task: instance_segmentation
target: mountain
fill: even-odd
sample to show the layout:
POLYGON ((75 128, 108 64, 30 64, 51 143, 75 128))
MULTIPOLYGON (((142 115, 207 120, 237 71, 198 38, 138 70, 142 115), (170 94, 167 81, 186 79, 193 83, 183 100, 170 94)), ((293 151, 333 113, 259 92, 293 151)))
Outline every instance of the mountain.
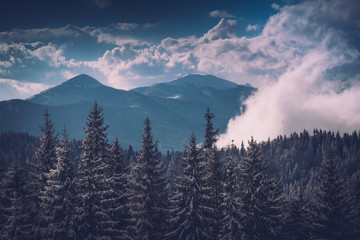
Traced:
POLYGON ((203 116, 208 106, 215 114, 214 125, 224 132, 229 119, 240 113, 243 101, 254 92, 254 88, 247 85, 240 85, 209 75, 188 75, 169 82, 156 84, 148 87, 137 88, 129 91, 115 89, 104 85, 88 75, 81 74, 59 85, 33 96, 26 100, 13 100, 0 102, 0 132, 5 131, 27 132, 33 135, 40 135, 39 126, 43 121, 43 112, 47 106, 49 110, 56 129, 59 133, 65 125, 73 138, 80 139, 84 137, 84 128, 88 113, 95 100, 103 107, 105 123, 110 125, 108 137, 113 140, 116 136, 124 146, 131 144, 135 148, 139 149, 141 145, 141 135, 143 131, 144 118, 149 117, 152 123, 154 138, 159 141, 159 149, 163 151, 169 149, 182 150, 184 145, 187 144, 189 136, 194 132, 201 142, 203 138, 204 124, 203 116))

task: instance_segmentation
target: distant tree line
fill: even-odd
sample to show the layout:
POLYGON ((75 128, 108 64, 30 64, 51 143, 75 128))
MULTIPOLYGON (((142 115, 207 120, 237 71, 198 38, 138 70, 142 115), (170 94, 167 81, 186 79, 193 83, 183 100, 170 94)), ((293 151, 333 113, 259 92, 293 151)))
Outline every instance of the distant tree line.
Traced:
POLYGON ((197 144, 195 135, 190 136, 189 143, 183 152, 168 151, 165 155, 159 152, 151 131, 150 119, 145 118, 142 147, 138 153, 131 148, 123 149, 117 139, 111 144, 106 136, 109 126, 105 125, 101 107, 95 102, 88 116, 85 131, 86 138, 79 142, 70 140, 65 128, 60 137, 56 134, 48 110, 44 114, 44 123, 40 128, 43 134, 38 138, 16 133, 4 133, 0 135, 0 163, 2 167, 0 191, 0 239, 137 239, 141 240, 178 239, 191 240, 214 239, 360 239, 360 138, 357 132, 341 135, 315 129, 312 137, 305 131, 258 143, 252 138, 245 149, 244 144, 239 148, 232 144, 220 150, 216 146, 218 130, 213 127, 212 120, 215 116, 208 108, 205 114, 204 144, 197 144))

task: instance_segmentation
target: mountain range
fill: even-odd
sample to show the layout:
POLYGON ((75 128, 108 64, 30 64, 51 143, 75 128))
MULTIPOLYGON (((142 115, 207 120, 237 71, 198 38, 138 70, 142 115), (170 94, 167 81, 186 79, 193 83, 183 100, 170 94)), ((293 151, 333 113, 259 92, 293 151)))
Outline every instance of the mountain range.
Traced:
POLYGON ((81 74, 63 83, 24 100, 17 99, 0 102, 0 132, 8 131, 27 132, 32 135, 40 135, 39 126, 44 123, 43 114, 46 107, 48 108, 56 131, 60 132, 65 126, 72 138, 80 139, 85 136, 84 131, 87 116, 95 100, 103 109, 105 124, 109 124, 108 136, 112 140, 117 137, 123 146, 131 145, 136 149, 141 148, 141 135, 143 131, 143 122, 147 116, 151 120, 154 138, 158 141, 158 146, 161 151, 165 151, 169 149, 182 150, 192 133, 196 135, 199 143, 203 140, 205 121, 203 117, 208 106, 215 115, 214 126, 222 132, 225 130, 228 120, 238 114, 243 107, 243 103, 256 89, 249 85, 239 85, 232 82, 209 75, 201 75, 191 74, 169 82, 159 83, 151 86, 137 88, 127 91, 112 88, 104 85, 95 79, 85 74, 81 74))

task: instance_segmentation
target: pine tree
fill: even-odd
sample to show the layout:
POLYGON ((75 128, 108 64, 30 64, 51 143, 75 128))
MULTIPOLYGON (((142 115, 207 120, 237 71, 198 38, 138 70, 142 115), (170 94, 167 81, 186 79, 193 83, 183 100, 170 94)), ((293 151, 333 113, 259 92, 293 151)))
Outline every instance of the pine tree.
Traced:
POLYGON ((270 222, 268 211, 268 200, 269 192, 267 180, 267 165, 265 164, 263 156, 259 146, 252 138, 248 144, 246 155, 242 162, 241 169, 241 178, 240 183, 242 187, 242 196, 241 200, 242 204, 242 214, 244 215, 243 222, 243 226, 242 230, 243 234, 242 238, 251 240, 268 239, 272 236, 269 228, 270 222))
POLYGON ((288 200, 287 209, 287 214, 285 219, 284 230, 284 239, 295 240, 310 239, 310 224, 312 220, 309 210, 309 207, 303 197, 304 193, 303 192, 303 188, 299 187, 293 196, 288 200))
POLYGON ((208 207, 204 203, 209 201, 208 196, 204 192, 201 181, 205 173, 205 167, 200 156, 200 152, 196 144, 196 139, 193 134, 190 139, 190 143, 187 148, 186 146, 185 155, 179 162, 179 168, 181 175, 176 178, 175 186, 177 190, 171 200, 171 205, 174 207, 171 211, 170 228, 167 234, 167 239, 192 240, 212 239, 212 236, 208 226, 211 221, 208 217, 208 207))
MULTIPOLYGON (((55 132, 52 121, 50 119, 50 115, 47 108, 46 109, 44 115, 45 118, 44 125, 39 127, 43 134, 40 138, 40 146, 35 149, 35 157, 37 161, 37 164, 31 164, 35 169, 36 173, 34 175, 36 176, 36 180, 40 186, 44 186, 46 181, 46 176, 50 169, 54 168, 56 161, 56 153, 55 146, 56 148, 57 135, 53 132, 55 132)), ((41 190, 41 187, 37 188, 41 190)))
POLYGON ((125 157, 117 138, 110 149, 110 156, 112 169, 111 173, 110 182, 111 188, 113 189, 113 193, 111 197, 103 201, 104 209, 106 209, 107 215, 112 219, 108 224, 109 235, 114 239, 129 239, 129 233, 128 228, 130 224, 130 215, 128 205, 128 176, 127 172, 128 170, 127 166, 125 162, 125 157))
POLYGON ((314 232, 317 238, 326 239, 348 239, 350 222, 348 218, 350 208, 349 205, 349 198, 343 181, 340 174, 340 164, 336 157, 332 148, 330 147, 325 151, 323 159, 321 163, 318 175, 316 190, 314 195, 316 216, 315 217, 314 232))
POLYGON ((284 194, 284 188, 282 183, 278 177, 272 177, 266 181, 267 187, 267 194, 268 192, 267 201, 267 210, 268 210, 267 214, 269 221, 267 227, 270 233, 270 238, 274 238, 279 239, 283 238, 284 232, 284 223, 286 216, 285 207, 286 209, 286 202, 284 194))
POLYGON ((55 132, 52 121, 50 119, 50 115, 46 107, 44 115, 45 118, 44 125, 39 127, 43 134, 40 138, 40 146, 35 149, 35 157, 36 161, 35 163, 27 161, 32 171, 29 174, 32 180, 31 185, 33 202, 34 206, 33 210, 36 214, 36 220, 38 228, 36 231, 36 237, 41 239, 41 229, 47 228, 48 221, 46 215, 45 210, 40 206, 42 201, 41 199, 42 193, 46 184, 47 179, 47 175, 54 166, 56 162, 56 153, 55 146, 56 148, 57 135, 53 134, 55 132))
POLYGON ((236 147, 232 146, 226 158, 225 175, 224 181, 224 185, 221 193, 223 201, 220 206, 222 219, 219 223, 220 227, 219 239, 226 240, 235 240, 241 238, 242 218, 241 211, 241 204, 240 200, 241 194, 239 182, 240 172, 239 165, 237 160, 236 151, 234 151, 236 147))
POLYGON ((80 157, 76 188, 78 193, 77 198, 78 205, 76 209, 76 223, 77 227, 76 232, 78 238, 85 239, 91 239, 95 238, 110 239, 108 225, 111 218, 106 212, 102 203, 104 201, 113 195, 109 179, 111 175, 108 170, 112 168, 109 164, 109 149, 106 130, 108 129, 108 125, 104 126, 104 120, 101 107, 95 102, 91 110, 87 119, 87 128, 85 129, 86 137, 82 143, 82 152, 80 157))
POLYGON ((144 133, 142 137, 142 148, 132 168, 130 184, 131 188, 131 194, 130 198, 131 206, 131 212, 135 219, 135 234, 137 239, 163 239, 163 235, 165 231, 166 221, 167 192, 166 171, 162 158, 160 157, 156 146, 153 142, 153 138, 151 131, 150 121, 147 117, 145 121, 144 133))
POLYGON ((203 184, 203 191, 208 195, 208 199, 205 203, 209 209, 208 214, 209 212, 208 218, 211 219, 209 231, 212 231, 211 236, 216 237, 219 233, 219 223, 223 217, 219 208, 222 204, 224 200, 221 194, 223 190, 224 173, 223 172, 223 163, 219 157, 219 153, 215 145, 217 140, 216 136, 219 130, 214 130, 212 119, 214 118, 214 114, 210 112, 208 107, 206 113, 204 116, 206 121, 205 130, 204 143, 201 152, 201 157, 206 167, 207 174, 204 174, 201 184, 203 184))
POLYGON ((205 134, 203 148, 205 149, 209 149, 213 148, 217 140, 216 136, 218 133, 218 129, 216 130, 214 130, 212 120, 215 116, 213 112, 212 114, 210 111, 210 108, 208 107, 205 115, 204 116, 206 120, 205 130, 205 134))
POLYGON ((41 205, 46 214, 43 220, 47 222, 41 233, 42 239, 48 238, 49 239, 74 239, 75 235, 73 228, 73 218, 75 190, 73 181, 74 177, 74 166, 71 157, 72 149, 69 141, 69 137, 65 128, 63 132, 63 140, 58 143, 56 147, 56 151, 57 161, 54 168, 47 174, 47 180, 41 196, 42 201, 41 205))
POLYGON ((9 167, 1 183, 0 190, 1 196, 3 196, 2 207, 2 214, 5 219, 5 223, 1 230, 0 235, 0 239, 15 239, 33 239, 33 234, 32 213, 30 207, 30 200, 26 182, 23 168, 19 164, 16 160, 11 167, 9 167))

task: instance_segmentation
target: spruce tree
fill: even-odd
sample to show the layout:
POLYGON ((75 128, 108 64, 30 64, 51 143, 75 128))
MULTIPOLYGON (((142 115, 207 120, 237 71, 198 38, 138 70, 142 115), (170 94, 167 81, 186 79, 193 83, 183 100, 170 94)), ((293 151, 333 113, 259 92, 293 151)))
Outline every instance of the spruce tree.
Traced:
POLYGON ((349 211, 351 208, 349 205, 350 201, 342 177, 341 179, 340 164, 335 155, 334 150, 330 147, 325 152, 320 167, 316 186, 316 190, 314 194, 315 206, 315 214, 314 233, 317 238, 326 239, 348 239, 350 221, 347 216, 349 216, 349 211))
POLYGON ((200 151, 196 144, 196 139, 194 135, 191 135, 189 146, 186 148, 184 157, 179 160, 179 169, 181 173, 176 179, 175 183, 176 191, 174 195, 171 199, 171 205, 174 207, 171 211, 170 228, 167 234, 167 239, 192 240, 212 239, 212 237, 209 231, 209 224, 211 221, 208 216, 209 215, 208 208, 205 204, 209 200, 202 187, 203 185, 201 182, 206 170, 204 165, 200 156, 200 151))
POLYGON ((104 208, 103 201, 112 196, 112 191, 109 179, 111 175, 109 172, 110 167, 109 164, 109 147, 106 130, 107 130, 109 126, 104 124, 104 120, 101 107, 95 102, 91 110, 87 119, 87 127, 85 130, 86 137, 82 143, 82 152, 80 157, 76 189, 77 187, 77 201, 78 205, 76 208, 76 233, 78 238, 85 239, 93 239, 95 238, 110 239, 108 223, 111 219, 104 208))
POLYGON ((310 224, 312 220, 309 210, 309 207, 304 198, 303 187, 299 187, 292 197, 289 198, 287 205, 287 213, 285 218, 284 231, 284 236, 283 234, 284 239, 295 240, 310 239, 310 224))
POLYGON ((35 168, 36 173, 32 176, 35 177, 34 181, 36 181, 38 185, 38 191, 43 186, 44 186, 47 178, 46 176, 50 169, 54 168, 56 161, 56 152, 55 148, 56 146, 57 136, 54 129, 52 121, 50 119, 50 115, 48 109, 46 108, 44 115, 45 118, 44 125, 39 127, 42 133, 44 134, 40 136, 40 146, 35 149, 35 156, 37 163, 31 165, 35 168))
POLYGON ((223 186, 221 196, 223 200, 219 207, 220 207, 222 220, 218 223, 220 226, 220 230, 218 239, 235 240, 241 238, 242 218, 241 211, 241 203, 240 199, 241 195, 241 186, 239 185, 239 181, 240 173, 239 164, 237 160, 237 152, 235 151, 236 147, 232 146, 228 153, 226 157, 225 172, 223 186))
POLYGON ((130 215, 128 205, 128 176, 127 172, 128 170, 127 166, 125 162, 125 157, 123 151, 120 146, 117 138, 112 145, 110 151, 110 166, 112 166, 110 173, 112 174, 109 179, 110 181, 110 185, 113 190, 112 194, 109 199, 104 199, 102 203, 104 209, 106 209, 106 213, 111 219, 108 223, 107 229, 109 230, 109 235, 114 239, 128 239, 129 235, 130 215))
POLYGON ((142 147, 135 163, 133 164, 130 181, 131 191, 130 201, 131 205, 131 212, 134 217, 134 227, 136 239, 163 239, 163 235, 165 232, 167 214, 166 213, 167 200, 168 196, 166 177, 166 169, 162 159, 159 155, 156 145, 153 141, 153 137, 151 131, 150 121, 147 117, 145 121, 144 133, 142 137, 142 147))
POLYGON ((29 174, 32 180, 31 185, 33 202, 34 206, 33 210, 36 214, 36 220, 38 228, 36 231, 36 238, 42 238, 41 229, 47 228, 48 221, 46 216, 45 209, 40 206, 42 201, 41 199, 42 193, 46 184, 47 179, 47 175, 54 166, 56 162, 56 153, 55 146, 56 148, 57 135, 53 132, 55 132, 52 121, 50 119, 50 115, 46 107, 44 115, 45 119, 43 126, 40 126, 40 130, 44 134, 40 136, 40 146, 35 149, 35 156, 36 162, 32 162, 28 161, 31 170, 29 174))
POLYGON ((30 208, 30 200, 27 186, 26 177, 23 169, 16 160, 8 169, 4 177, 1 182, 0 191, 1 196, 3 197, 2 202, 2 213, 5 221, 0 233, 0 238, 3 239, 15 240, 20 239, 33 239, 33 229, 34 227, 32 219, 32 212, 30 208))
POLYGON ((252 138, 248 143, 246 155, 242 162, 240 183, 242 188, 242 198, 241 196, 242 207, 241 211, 243 215, 243 226, 242 230, 243 234, 242 238, 251 240, 266 239, 271 238, 271 233, 269 228, 270 222, 268 211, 268 200, 269 192, 267 180, 267 166, 265 162, 259 145, 252 138))
POLYGON ((219 233, 220 229, 219 223, 223 217, 221 211, 220 207, 224 200, 221 194, 223 190, 224 173, 223 172, 223 163, 219 156, 219 152, 215 145, 217 138, 218 129, 214 130, 212 119, 215 117, 213 113, 211 113, 208 107, 206 113, 204 116, 206 121, 205 128, 204 144, 201 150, 201 157, 206 167, 207 174, 204 174, 201 182, 204 193, 208 196, 206 201, 203 203, 207 205, 209 211, 207 212, 209 213, 208 217, 210 221, 209 224, 210 226, 209 231, 212 231, 211 235, 216 238, 219 233))
POLYGON ((273 177, 266 180, 267 195, 268 193, 267 200, 267 212, 268 222, 267 227, 270 234, 269 238, 282 239, 284 236, 284 224, 286 216, 286 212, 285 210, 286 206, 286 202, 284 192, 284 188, 282 183, 278 177, 273 177))
POLYGON ((58 143, 56 147, 56 151, 57 161, 54 168, 47 174, 47 180, 43 191, 41 197, 42 202, 41 205, 45 212, 45 215, 43 221, 47 222, 41 233, 42 239, 74 239, 75 235, 73 228, 73 218, 75 194, 73 179, 74 179, 74 166, 71 158, 72 148, 65 128, 62 134, 63 140, 58 143))

